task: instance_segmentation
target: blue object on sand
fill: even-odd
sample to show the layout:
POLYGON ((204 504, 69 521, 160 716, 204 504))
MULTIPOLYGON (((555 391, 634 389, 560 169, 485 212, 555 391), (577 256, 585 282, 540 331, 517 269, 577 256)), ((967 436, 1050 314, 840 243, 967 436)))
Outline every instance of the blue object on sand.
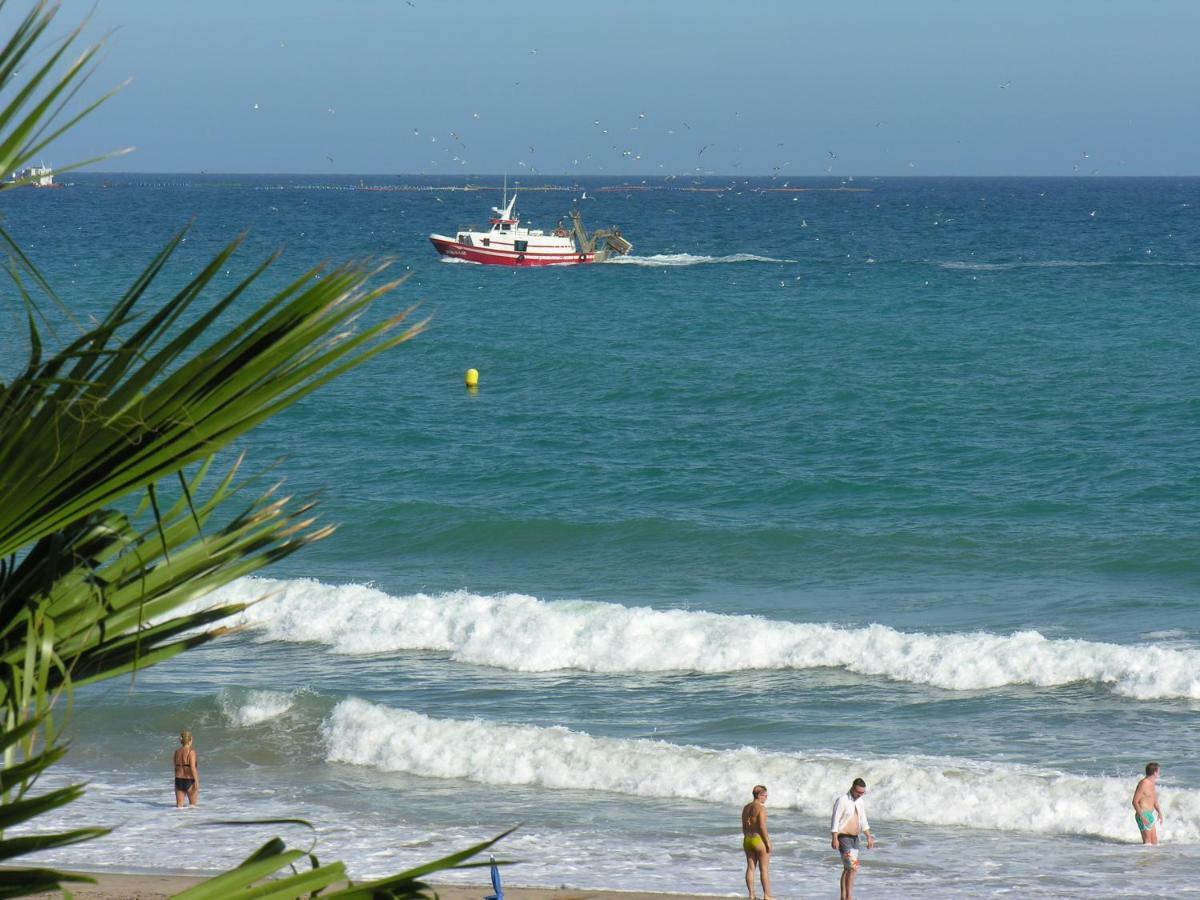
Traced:
POLYGON ((484 897, 484 900, 503 900, 504 896, 499 868, 495 861, 494 856, 490 856, 490 870, 493 893, 484 897))

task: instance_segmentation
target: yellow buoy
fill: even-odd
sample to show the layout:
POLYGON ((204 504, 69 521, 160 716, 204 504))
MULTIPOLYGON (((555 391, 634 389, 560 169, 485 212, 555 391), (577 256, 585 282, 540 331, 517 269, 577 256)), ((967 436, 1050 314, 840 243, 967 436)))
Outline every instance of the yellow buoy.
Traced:
POLYGON ((478 386, 479 374, 475 368, 469 368, 465 374, 465 386, 473 388, 478 386))

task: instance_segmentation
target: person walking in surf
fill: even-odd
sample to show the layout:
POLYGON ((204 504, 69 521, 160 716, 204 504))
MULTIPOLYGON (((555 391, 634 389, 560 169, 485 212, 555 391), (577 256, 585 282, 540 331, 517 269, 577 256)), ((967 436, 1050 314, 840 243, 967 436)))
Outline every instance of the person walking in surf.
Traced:
POLYGON ((193 736, 189 730, 180 732, 180 746, 174 753, 174 785, 176 808, 183 808, 185 797, 191 806, 198 805, 199 781, 196 753, 193 746, 193 736))
POLYGON ((1136 821, 1143 844, 1158 845, 1157 828, 1163 817, 1157 798, 1156 785, 1160 772, 1159 762, 1148 762, 1145 767, 1145 776, 1137 784, 1132 800, 1136 821))
POLYGON ((771 849, 767 828, 767 812, 765 804, 768 796, 767 787, 757 784, 752 790, 753 801, 742 808, 741 817, 743 836, 743 848, 746 859, 745 879, 750 900, 755 900, 754 877, 755 867, 758 871, 764 893, 764 900, 772 900, 770 887, 769 856, 771 849))
POLYGON ((856 778, 848 792, 837 799, 833 808, 831 823, 831 845, 842 857, 843 870, 840 883, 840 900, 852 900, 853 882, 859 866, 859 840, 862 833, 867 834, 867 849, 873 848, 874 842, 867 817, 863 798, 866 792, 866 784, 863 778, 856 778))

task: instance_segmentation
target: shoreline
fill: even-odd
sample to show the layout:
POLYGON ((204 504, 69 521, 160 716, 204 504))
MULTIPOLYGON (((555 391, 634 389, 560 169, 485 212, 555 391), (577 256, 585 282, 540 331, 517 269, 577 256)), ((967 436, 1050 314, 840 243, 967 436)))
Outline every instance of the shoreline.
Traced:
MULTIPOLYGON (((165 900, 203 881, 213 875, 188 875, 164 873, 128 873, 79 871, 75 873, 96 878, 96 884, 66 885, 73 897, 79 900, 165 900)), ((681 893, 625 891, 621 890, 506 886, 503 893, 514 900, 595 900, 599 898, 618 898, 624 900, 709 900, 714 897, 735 895, 731 892, 725 895, 705 895, 681 893)), ((477 900, 491 891, 490 883, 483 879, 477 885, 429 883, 443 900, 477 900)), ((47 892, 29 895, 37 900, 63 897, 61 893, 47 892)))

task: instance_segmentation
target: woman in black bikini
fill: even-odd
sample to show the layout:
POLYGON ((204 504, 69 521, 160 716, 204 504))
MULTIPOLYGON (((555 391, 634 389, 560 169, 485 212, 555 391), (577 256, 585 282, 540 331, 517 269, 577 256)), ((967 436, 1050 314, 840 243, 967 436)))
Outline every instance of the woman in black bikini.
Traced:
POLYGON ((196 754, 192 745, 193 739, 191 732, 183 730, 180 734, 180 747, 174 752, 174 783, 176 808, 183 808, 185 796, 192 806, 198 805, 199 781, 196 754))

